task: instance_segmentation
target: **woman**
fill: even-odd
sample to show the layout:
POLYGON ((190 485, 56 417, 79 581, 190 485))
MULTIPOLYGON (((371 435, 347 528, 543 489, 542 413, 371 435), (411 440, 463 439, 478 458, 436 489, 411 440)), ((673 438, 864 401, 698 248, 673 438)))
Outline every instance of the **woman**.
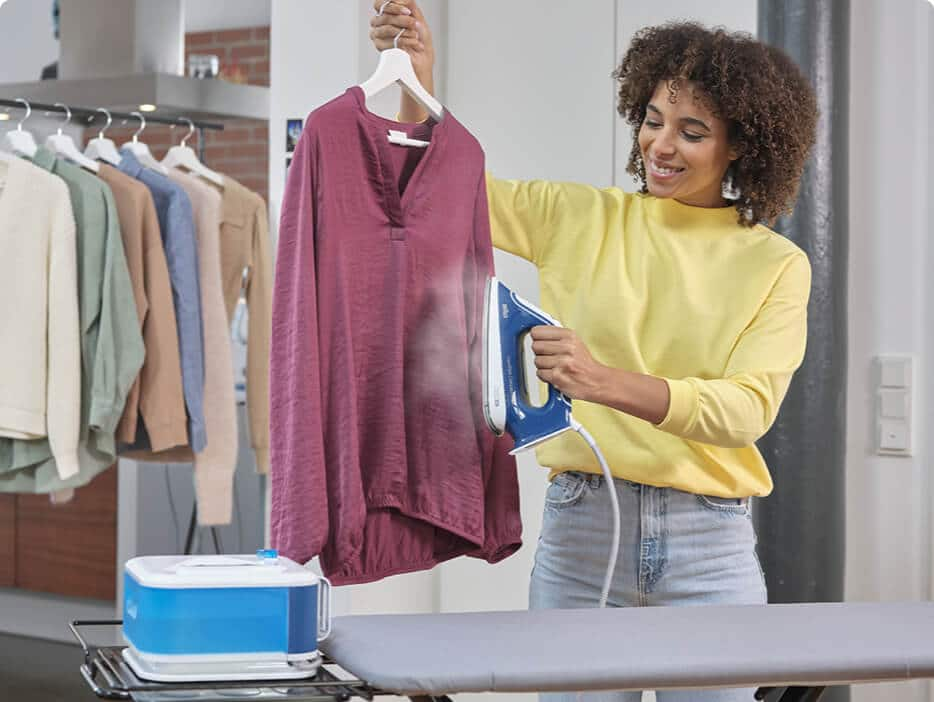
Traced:
MULTIPOLYGON (((810 85, 786 55, 745 35, 709 30, 693 23, 674 23, 640 30, 618 68, 619 112, 638 132, 627 169, 642 182, 641 194, 567 183, 486 180, 494 246, 533 261, 540 271, 542 306, 567 327, 536 327, 532 333, 538 376, 574 399, 574 416, 596 436, 616 479, 608 486, 587 445, 569 432, 540 448, 538 461, 551 469, 544 519, 531 580, 530 603, 532 608, 591 607, 598 602, 611 538, 610 489, 617 491, 623 515, 623 535, 609 604, 622 606, 765 603, 766 592, 749 511, 749 497, 769 495, 773 482, 754 442, 768 430, 804 353, 811 266, 802 250, 764 225, 792 207, 804 164, 814 139, 817 108, 810 85)), ((389 48, 401 28, 407 30, 398 44, 410 54, 420 82, 432 91, 433 46, 430 30, 414 0, 395 0, 372 20, 371 37, 378 50, 389 48)), ((752 690, 659 692, 659 701, 723 702, 752 699, 752 690)), ((400 120, 417 123, 428 116, 420 106, 403 93, 400 120)), ((596 696, 631 702, 641 693, 625 692, 596 696)))

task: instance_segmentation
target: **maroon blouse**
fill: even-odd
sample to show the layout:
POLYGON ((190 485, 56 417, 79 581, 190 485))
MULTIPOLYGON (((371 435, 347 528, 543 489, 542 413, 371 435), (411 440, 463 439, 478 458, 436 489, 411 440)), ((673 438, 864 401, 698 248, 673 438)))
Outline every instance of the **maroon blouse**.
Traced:
POLYGON ((309 115, 289 170, 281 217, 274 293, 271 362, 271 450, 272 546, 301 563, 319 554, 324 572, 336 584, 368 582, 397 573, 426 569, 461 554, 496 562, 519 550, 521 533, 516 465, 508 453, 512 440, 495 438, 483 421, 481 364, 483 285, 493 266, 482 149, 474 137, 447 111, 439 122, 401 125, 367 111, 361 88, 355 86, 309 115), (388 128, 431 142, 427 148, 397 146, 388 142, 388 128))

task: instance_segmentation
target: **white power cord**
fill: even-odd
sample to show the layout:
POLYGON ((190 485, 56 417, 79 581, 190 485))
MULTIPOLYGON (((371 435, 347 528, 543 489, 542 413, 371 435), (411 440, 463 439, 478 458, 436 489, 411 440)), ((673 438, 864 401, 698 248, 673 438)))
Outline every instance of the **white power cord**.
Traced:
POLYGON ((613 511, 613 537, 611 551, 604 580, 599 606, 601 608, 606 606, 615 570, 619 548, 621 533, 621 519, 618 498, 611 472, 602 453, 594 439, 585 428, 572 417, 571 425, 589 445, 597 459, 605 477, 613 511))

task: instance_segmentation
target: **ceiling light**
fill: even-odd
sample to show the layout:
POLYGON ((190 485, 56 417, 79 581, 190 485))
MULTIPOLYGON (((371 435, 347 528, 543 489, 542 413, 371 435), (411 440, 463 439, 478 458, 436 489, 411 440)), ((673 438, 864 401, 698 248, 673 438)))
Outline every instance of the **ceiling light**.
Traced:
POLYGON ((139 105, 139 110, 143 112, 152 112, 156 111, 157 107, 156 105, 151 104, 143 104, 139 105))

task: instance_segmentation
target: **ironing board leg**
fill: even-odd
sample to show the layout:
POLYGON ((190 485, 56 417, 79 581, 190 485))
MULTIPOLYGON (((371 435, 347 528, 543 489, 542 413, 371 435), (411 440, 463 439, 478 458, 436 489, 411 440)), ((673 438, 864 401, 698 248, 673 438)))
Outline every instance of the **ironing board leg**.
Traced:
POLYGON ((762 687, 757 690, 755 694, 755 699, 765 702, 816 702, 819 700, 826 688, 825 686, 813 686, 809 687, 797 686, 791 686, 789 687, 762 687))
MULTIPOLYGON (((197 504, 193 505, 184 549, 184 554, 191 554, 192 552, 195 531, 197 524, 197 504)), ((210 527, 216 554, 220 554, 223 552, 219 533, 217 527, 210 527)))
POLYGON ((192 552, 193 543, 197 519, 196 504, 192 509, 184 550, 184 554, 191 554, 192 552))

